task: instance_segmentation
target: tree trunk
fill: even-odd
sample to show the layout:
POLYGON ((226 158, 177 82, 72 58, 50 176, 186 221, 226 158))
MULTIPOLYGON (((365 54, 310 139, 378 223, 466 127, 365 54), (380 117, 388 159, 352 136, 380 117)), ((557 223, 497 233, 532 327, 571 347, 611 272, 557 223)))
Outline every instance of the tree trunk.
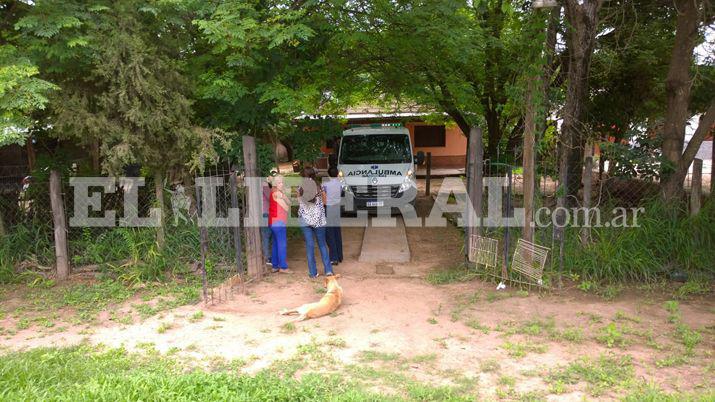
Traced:
POLYGON ((661 183, 664 183, 663 190, 663 196, 666 201, 671 201, 679 198, 683 195, 682 181, 679 177, 678 170, 683 150, 685 134, 685 128, 689 115, 688 109, 691 91, 690 67, 692 63, 692 57, 698 32, 698 24, 699 16, 698 9, 699 1, 691 0, 676 0, 676 7, 678 11, 675 40, 666 81, 667 108, 663 131, 663 154, 667 161, 661 172, 661 183))
POLYGON ((679 199, 683 191, 683 182, 692 163, 705 137, 710 133, 715 122, 715 100, 713 100, 709 106, 708 110, 700 117, 698 126, 694 134, 685 150, 680 157, 673 172, 668 176, 666 181, 662 181, 663 189, 663 199, 667 201, 679 199))
POLYGON ((485 156, 485 159, 489 160, 492 162, 496 162, 498 158, 498 153, 499 145, 502 135, 501 127, 499 123, 499 113, 495 110, 489 108, 486 109, 485 118, 487 125, 487 144, 485 156))
POLYGON ((92 168, 94 173, 100 173, 101 169, 100 160, 100 144, 98 139, 93 139, 91 143, 90 149, 90 153, 92 162, 92 168))
POLYGON ((33 142, 32 141, 32 135, 31 135, 27 138, 26 143, 27 161, 28 167, 28 171, 31 172, 35 169, 36 163, 36 153, 33 142))
POLYGON ((154 180, 155 196, 157 204, 157 208, 159 208, 160 212, 160 220, 158 228, 157 226, 156 238, 159 249, 163 249, 165 244, 165 232, 164 228, 165 218, 165 212, 164 194, 163 181, 164 175, 162 171, 157 171, 154 176, 154 180))
POLYGON ((588 89, 589 67, 596 40, 598 20, 598 12, 602 4, 602 0, 584 0, 581 5, 575 0, 567 0, 564 5, 569 28, 566 37, 569 55, 568 83, 566 97, 566 103, 563 110, 563 116, 561 140, 562 149, 560 165, 567 170, 565 186, 566 205, 573 204, 576 199, 581 181, 583 150, 585 139, 584 120, 588 89))

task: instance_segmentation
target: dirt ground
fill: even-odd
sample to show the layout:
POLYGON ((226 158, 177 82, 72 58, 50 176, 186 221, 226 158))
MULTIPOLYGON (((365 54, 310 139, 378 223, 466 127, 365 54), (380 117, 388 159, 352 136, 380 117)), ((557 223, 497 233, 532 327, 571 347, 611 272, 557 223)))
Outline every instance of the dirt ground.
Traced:
MULTIPOLYGON (((134 312, 134 300, 108 308, 93 325, 70 325, 63 331, 39 331, 34 325, 0 338, 0 347, 13 350, 45 346, 62 346, 84 342, 140 350, 150 347, 164 353, 177 355, 193 363, 208 366, 233 361, 246 374, 265 369, 301 372, 336 372, 366 381, 379 391, 399 390, 404 379, 434 386, 461 386, 484 398, 518 399, 528 395, 557 400, 610 399, 625 394, 634 384, 649 383, 667 392, 712 392, 715 382, 715 302, 712 295, 680 302, 669 311, 663 305, 670 298, 659 289, 626 291, 611 302, 575 289, 547 292, 532 292, 511 288, 497 292, 493 283, 478 280, 437 286, 424 280, 429 272, 450 269, 461 262, 461 238, 457 229, 447 228, 407 228, 413 262, 394 266, 394 275, 377 275, 375 265, 357 263, 363 228, 344 229, 345 262, 335 268, 345 293, 343 305, 332 316, 291 324, 291 319, 277 314, 280 309, 318 300, 323 282, 308 279, 302 240, 296 237, 290 244, 289 263, 295 274, 271 274, 266 280, 248 286, 248 293, 216 305, 186 305, 143 320, 134 312), (607 373, 619 367, 587 366, 603 357, 632 367, 632 382, 594 380, 582 366, 607 373), (687 353, 678 326, 696 331, 701 336, 691 353, 687 353), (120 313, 132 317, 121 324, 109 317, 120 313)), ((0 296, 6 314, 0 316, 0 327, 14 328, 19 318, 10 311, 20 304, 20 293, 14 292, 0 296)))

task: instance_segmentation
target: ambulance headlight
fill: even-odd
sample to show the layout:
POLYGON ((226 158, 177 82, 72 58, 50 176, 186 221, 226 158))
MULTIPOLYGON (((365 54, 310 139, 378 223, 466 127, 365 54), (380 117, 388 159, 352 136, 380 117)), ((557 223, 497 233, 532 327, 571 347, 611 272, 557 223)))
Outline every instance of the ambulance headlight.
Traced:
POLYGON ((405 175, 405 177, 398 190, 398 193, 402 193, 408 190, 413 187, 417 187, 414 178, 414 173, 410 168, 405 175))

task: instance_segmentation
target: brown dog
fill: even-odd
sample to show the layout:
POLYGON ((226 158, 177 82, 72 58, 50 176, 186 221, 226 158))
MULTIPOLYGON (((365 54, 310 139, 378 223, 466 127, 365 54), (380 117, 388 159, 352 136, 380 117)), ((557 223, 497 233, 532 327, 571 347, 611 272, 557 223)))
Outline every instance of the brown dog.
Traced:
POLYGON ((301 321, 312 318, 317 318, 332 313, 340 306, 342 299, 343 291, 337 281, 340 276, 339 274, 337 275, 329 276, 325 277, 324 283, 327 291, 319 302, 305 304, 294 309, 289 310, 285 309, 280 312, 281 315, 298 315, 297 321, 301 321))

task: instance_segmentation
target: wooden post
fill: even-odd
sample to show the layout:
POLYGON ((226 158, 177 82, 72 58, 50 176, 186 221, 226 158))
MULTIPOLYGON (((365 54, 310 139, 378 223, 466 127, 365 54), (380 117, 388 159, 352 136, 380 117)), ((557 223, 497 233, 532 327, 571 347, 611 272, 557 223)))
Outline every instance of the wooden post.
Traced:
POLYGON ((160 219, 159 224, 157 228, 156 235, 156 239, 158 247, 160 250, 164 248, 165 242, 165 232, 164 228, 165 216, 164 194, 163 183, 163 178, 164 176, 162 172, 156 171, 154 175, 154 179, 155 197, 157 202, 157 206, 160 211, 160 219))
POLYGON ((51 207, 53 216, 54 236, 56 263, 56 278, 60 281, 66 280, 69 276, 70 270, 68 255, 67 234, 67 227, 61 189, 61 179, 58 170, 51 170, 50 175, 50 193, 51 207))
POLYGON ((32 141, 32 137, 31 135, 27 137, 26 144, 27 159, 28 167, 28 171, 31 171, 30 172, 35 169, 36 163, 36 153, 33 142, 32 141))
POLYGON ((246 204, 244 208, 246 219, 245 229, 246 237, 247 271, 249 276, 260 280, 263 274, 264 264, 262 254, 260 230, 261 216, 262 211, 261 200, 262 196, 259 177, 257 169, 257 157, 255 139, 251 136, 244 136, 242 140, 245 172, 244 173, 247 193, 246 204))
POLYGON ((585 213, 584 220, 585 218, 585 223, 581 230, 581 243, 585 246, 590 243, 591 239, 590 216, 591 216, 590 212, 592 193, 593 150, 593 146, 591 142, 587 142, 584 154, 585 156, 584 165, 583 180, 582 178, 584 188, 583 193, 583 205, 585 213))
POLYGON ((471 235, 476 234, 480 235, 482 223, 481 219, 482 209, 483 177, 483 157, 482 132, 479 127, 472 127, 470 131, 468 142, 467 171, 467 200, 472 206, 475 213, 476 222, 473 222, 472 215, 468 214, 465 230, 465 253, 468 259, 471 235))
POLYGON ((534 146, 535 142, 536 122, 536 106, 534 103, 535 79, 531 78, 528 83, 528 87, 526 99, 526 107, 523 146, 523 164, 522 162, 523 173, 522 177, 523 183, 524 209, 525 218, 523 234, 522 236, 526 241, 533 242, 534 229, 533 225, 534 213, 535 171, 534 146))
POLYGON ((715 193, 715 135, 713 135, 711 142, 711 154, 710 177, 710 199, 714 201, 715 193))
POLYGON ((697 158, 693 160, 693 170, 692 175, 691 186, 690 209, 691 215, 695 215, 699 212, 701 207, 702 191, 702 175, 703 161, 697 158))
MULTIPOLYGON (((201 265, 202 284, 203 292, 203 299, 205 303, 208 303, 208 288, 207 277, 206 262, 208 251, 208 232, 205 226, 199 223, 200 241, 201 265)), ((197 216, 199 219, 203 214, 203 206, 201 202, 202 198, 199 190, 199 186, 195 185, 197 216)), ((199 222, 202 222, 198 219, 199 222)), ((213 290, 212 295, 213 297, 213 290)))
POLYGON ((570 137, 566 137, 560 139, 559 148, 559 185, 556 192, 557 201, 556 221, 559 225, 553 228, 553 239, 559 242, 559 254, 557 275, 556 282, 559 289, 563 287, 562 275, 564 263, 565 247, 565 237, 566 207, 566 198, 568 175, 568 150, 571 145, 570 137))
POLYGON ((6 230, 3 215, 2 210, 0 210, 0 238, 4 237, 6 234, 6 230))
POLYGON ((425 189, 425 196, 429 197, 431 193, 431 156, 432 156, 431 152, 427 152, 426 168, 425 189))
MULTIPOLYGON (((240 219, 236 226, 233 227, 235 255, 237 271, 242 285, 244 284, 243 277, 244 268, 242 252, 241 229, 241 224, 240 219)), ((232 208, 239 208, 238 204, 237 185, 237 172, 232 169, 230 176, 231 200, 232 208)))

